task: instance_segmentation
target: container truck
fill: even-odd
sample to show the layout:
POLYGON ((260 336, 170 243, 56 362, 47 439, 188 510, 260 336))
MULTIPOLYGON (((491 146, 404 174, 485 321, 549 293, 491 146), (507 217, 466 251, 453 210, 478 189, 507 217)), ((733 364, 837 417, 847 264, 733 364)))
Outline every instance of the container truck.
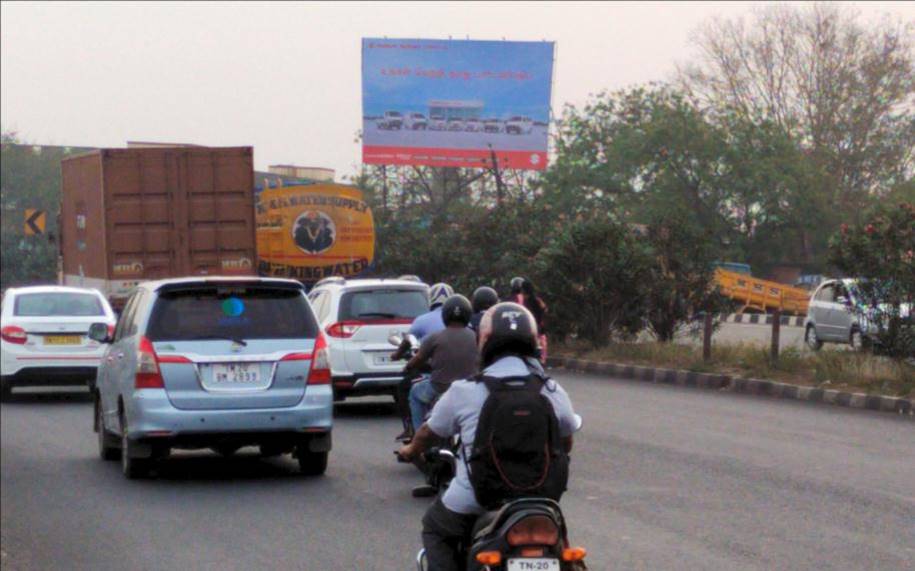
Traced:
POLYGON ((194 275, 256 275, 256 247, 253 187, 253 151, 251 147, 171 147, 162 148, 100 149, 62 160, 62 197, 60 225, 60 282, 66 285, 96 288, 106 295, 114 307, 121 307, 132 289, 139 281, 194 275))

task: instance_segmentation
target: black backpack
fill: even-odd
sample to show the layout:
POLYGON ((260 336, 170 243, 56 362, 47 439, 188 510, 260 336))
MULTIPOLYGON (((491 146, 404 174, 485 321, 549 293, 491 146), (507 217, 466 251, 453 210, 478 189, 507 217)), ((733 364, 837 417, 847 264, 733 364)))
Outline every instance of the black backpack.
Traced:
POLYGON ((497 378, 478 376, 475 381, 485 383, 490 393, 482 407, 467 467, 470 481, 479 504, 489 510, 496 509, 506 501, 520 497, 545 497, 558 501, 567 487, 569 457, 561 441, 558 420, 549 399, 540 393, 547 379, 534 374, 525 377, 497 378))

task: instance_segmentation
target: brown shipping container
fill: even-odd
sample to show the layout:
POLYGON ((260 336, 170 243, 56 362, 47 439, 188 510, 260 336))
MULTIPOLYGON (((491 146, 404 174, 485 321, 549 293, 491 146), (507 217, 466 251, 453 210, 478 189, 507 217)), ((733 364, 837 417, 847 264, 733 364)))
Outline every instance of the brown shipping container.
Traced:
POLYGON ((103 149, 62 160, 61 251, 63 284, 98 288, 118 306, 139 281, 193 275, 254 275, 256 255, 255 218, 253 199, 253 152, 251 147, 177 147, 165 148, 103 149))

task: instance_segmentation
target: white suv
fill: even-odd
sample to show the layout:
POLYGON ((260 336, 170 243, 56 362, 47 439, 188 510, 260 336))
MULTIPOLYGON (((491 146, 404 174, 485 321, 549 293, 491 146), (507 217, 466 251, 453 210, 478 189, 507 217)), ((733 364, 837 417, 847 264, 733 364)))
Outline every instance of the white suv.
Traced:
POLYGON ((90 325, 99 322, 104 323, 113 331, 117 320, 107 300, 96 290, 55 286, 9 288, 4 295, 0 312, 0 382, 3 399, 10 395, 13 387, 22 386, 93 385, 100 360, 105 350, 104 345, 87 337, 90 325))
POLYGON ((315 285, 308 295, 328 345, 335 400, 342 400, 348 396, 392 394, 402 377, 404 361, 391 361, 390 355, 394 350, 387 339, 393 334, 405 334, 415 317, 429 311, 428 285, 413 279, 345 279, 336 277, 322 280, 315 285))

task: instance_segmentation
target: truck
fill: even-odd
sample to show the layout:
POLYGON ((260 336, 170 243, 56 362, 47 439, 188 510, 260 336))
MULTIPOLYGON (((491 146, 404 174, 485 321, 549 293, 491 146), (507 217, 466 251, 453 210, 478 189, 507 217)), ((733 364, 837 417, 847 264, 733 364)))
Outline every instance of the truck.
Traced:
POLYGON ((169 147, 157 148, 99 149, 61 160, 62 193, 59 226, 59 282, 65 285, 95 288, 105 294, 115 308, 122 308, 132 289, 141 281, 195 275, 256 275, 256 230, 254 200, 253 151, 251 147, 169 147))

